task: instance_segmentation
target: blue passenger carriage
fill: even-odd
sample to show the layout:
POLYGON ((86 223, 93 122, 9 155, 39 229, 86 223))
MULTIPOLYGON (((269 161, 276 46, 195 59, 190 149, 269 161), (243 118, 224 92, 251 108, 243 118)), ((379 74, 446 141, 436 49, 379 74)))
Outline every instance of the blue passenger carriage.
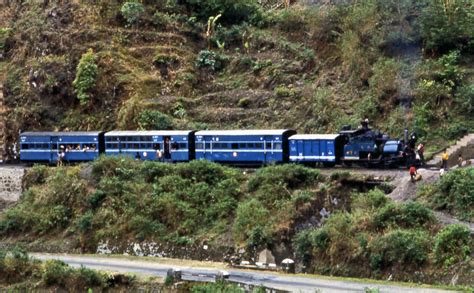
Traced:
POLYGON ((183 162, 193 160, 195 156, 194 147, 194 131, 113 131, 105 133, 105 151, 106 155, 114 156, 121 155, 128 156, 142 160, 158 160, 178 162, 183 162))
POLYGON ((97 158, 103 150, 103 132, 92 131, 90 132, 24 132, 20 134, 20 160, 26 162, 46 162, 53 163, 57 161, 59 156, 63 153, 63 161, 69 162, 80 161, 91 161, 97 158))
POLYGON ((291 136, 289 139, 290 151, 290 162, 296 162, 310 164, 321 163, 326 166, 334 166, 337 162, 338 164, 343 152, 344 138, 337 134, 299 134, 291 136))
POLYGON ((252 165, 258 164, 277 163, 288 162, 289 157, 288 142, 288 138, 297 132, 291 130, 211 130, 207 131, 200 131, 196 132, 196 159, 203 159, 211 161, 224 163, 252 165))

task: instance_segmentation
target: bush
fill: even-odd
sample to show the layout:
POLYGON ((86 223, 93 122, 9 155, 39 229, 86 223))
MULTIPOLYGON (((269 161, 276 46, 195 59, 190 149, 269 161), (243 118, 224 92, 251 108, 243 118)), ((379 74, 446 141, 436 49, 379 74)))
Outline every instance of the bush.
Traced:
POLYGON ((238 106, 241 108, 247 108, 250 104, 251 103, 249 99, 247 98, 241 98, 238 102, 238 106))
POLYGON ((211 0, 213 1, 205 0, 185 0, 185 5, 201 19, 207 21, 209 17, 222 13, 222 22, 226 24, 234 24, 258 19, 260 14, 259 7, 256 0, 211 0))
POLYGON ((77 285, 81 285, 85 288, 96 287, 104 287, 105 285, 105 279, 103 275, 97 271, 86 268, 82 265, 79 269, 74 271, 74 277, 76 280, 77 285))
POLYGON ((457 224, 445 226, 435 237, 434 253, 437 262, 444 265, 445 267, 449 267, 458 262, 465 261, 470 255, 473 243, 470 234, 470 230, 465 226, 457 224))
POLYGON ((430 238, 428 234, 422 231, 400 230, 395 230, 385 235, 380 236, 373 240, 369 247, 370 251, 370 264, 373 270, 382 270, 393 265, 405 266, 409 267, 422 265, 428 258, 430 243, 430 238))
POLYGON ((284 164, 286 165, 267 166, 269 167, 260 168, 248 182, 248 188, 250 192, 255 191, 259 188, 266 185, 273 186, 281 184, 286 188, 294 189, 303 186, 311 185, 319 182, 322 178, 319 171, 314 169, 294 164, 284 164))
POLYGON ((28 169, 24 177, 24 184, 26 188, 28 188, 34 185, 44 184, 47 177, 48 177, 50 168, 48 166, 44 165, 35 164, 32 168, 28 169))
POLYGON ((352 207, 359 209, 379 209, 383 207, 387 204, 389 200, 387 196, 381 190, 377 189, 373 189, 366 193, 358 194, 353 196, 352 201, 352 207))
POLYGON ((474 4, 469 0, 463 0, 446 2, 439 0, 429 1, 427 7, 423 9, 420 18, 421 29, 420 34, 423 39, 425 48, 429 50, 442 53, 455 48, 470 49, 474 49, 474 29, 472 25, 474 22, 474 4))
POLYGON ((294 97, 296 97, 297 94, 294 89, 288 88, 284 86, 279 86, 274 89, 274 93, 277 98, 294 97))
POLYGON ((42 279, 45 284, 49 286, 56 285, 63 287, 65 287, 68 281, 71 276, 72 270, 68 265, 61 261, 57 260, 48 260, 44 263, 42 275, 42 279))
POLYGON ((422 204, 417 202, 410 202, 402 204, 393 203, 393 202, 386 205, 380 209, 376 211, 373 220, 374 226, 377 228, 386 228, 392 225, 405 228, 426 226, 434 221, 434 216, 431 210, 426 207, 422 204))
POLYGON ((269 237, 268 232, 270 224, 269 221, 270 212, 256 199, 250 199, 238 205, 233 228, 234 238, 240 242, 248 240, 247 244, 257 246, 265 243, 269 237))
POLYGON ((197 57, 196 66, 200 68, 210 68, 215 71, 219 71, 223 69, 225 66, 228 60, 228 58, 224 55, 219 54, 213 51, 207 50, 204 50, 200 51, 197 57))
POLYGON ((79 100, 81 105, 86 105, 89 101, 91 96, 90 91, 94 88, 96 83, 96 79, 98 75, 98 67, 96 63, 96 57, 91 48, 84 54, 83 54, 77 66, 76 71, 76 76, 73 85, 76 91, 79 100))
POLYGON ((89 211, 87 212, 76 219, 75 225, 79 231, 79 232, 83 233, 87 233, 92 227, 92 223, 94 215, 93 214, 91 211, 89 211))
POLYGON ((168 130, 173 128, 173 122, 169 116, 164 114, 157 110, 153 110, 145 109, 140 114, 138 120, 140 128, 146 130, 168 130))
POLYGON ((145 10, 143 4, 139 3, 138 0, 129 0, 123 4, 120 10, 122 14, 127 21, 129 25, 131 25, 135 24, 139 21, 141 16, 144 14, 145 10))
POLYGON ((436 183, 429 189, 425 189, 420 192, 420 195, 426 197, 430 205, 439 210, 445 210, 457 216, 461 219, 470 221, 474 221, 474 170, 473 166, 468 168, 465 168, 453 170, 442 177, 440 181, 436 183))

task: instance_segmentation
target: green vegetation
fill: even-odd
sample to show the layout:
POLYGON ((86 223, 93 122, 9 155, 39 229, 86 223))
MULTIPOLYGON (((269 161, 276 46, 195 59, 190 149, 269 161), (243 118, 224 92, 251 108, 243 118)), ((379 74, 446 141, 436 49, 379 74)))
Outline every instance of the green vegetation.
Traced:
POLYGON ((136 23, 140 20, 140 17, 144 14, 145 10, 144 6, 137 0, 129 0, 123 4, 120 10, 122 14, 125 18, 130 26, 136 23))
POLYGON ((96 57, 92 49, 89 49, 86 53, 82 55, 76 70, 76 77, 73 83, 79 100, 81 105, 86 105, 90 100, 90 91, 95 87, 96 80, 98 73, 98 67, 96 63, 96 57))
POLYGON ((460 219, 470 221, 474 221, 474 169, 473 167, 451 170, 437 182, 431 185, 425 185, 418 195, 421 199, 425 201, 435 209, 445 211, 456 216, 460 219))
POLYGON ((140 128, 146 130, 167 130, 173 128, 173 123, 170 117, 164 114, 157 110, 153 110, 145 109, 140 114, 138 121, 140 128))
POLYGON ((198 53, 196 64, 198 68, 208 67, 216 71, 222 70, 225 66, 225 65, 227 58, 213 51, 205 50, 203 50, 198 53))
POLYGON ((11 237, 24 241, 40 241, 62 235, 82 251, 95 251, 99 243, 110 242, 120 244, 148 242, 191 248, 204 242, 213 250, 223 246, 245 248, 247 256, 251 257, 265 247, 273 248, 286 243, 309 272, 333 275, 384 278, 396 270, 397 280, 426 281, 446 277, 440 273, 447 267, 457 268, 450 273, 460 274, 462 281, 469 276, 469 261, 474 247, 468 230, 460 225, 447 226, 441 230, 430 209, 417 202, 394 203, 377 189, 363 193, 364 176, 357 177, 347 172, 336 172, 328 177, 322 176, 318 170, 293 164, 270 166, 258 169, 255 173, 246 174, 239 170, 205 161, 197 161, 173 165, 150 161, 140 162, 125 157, 103 157, 92 163, 70 167, 53 168, 34 166, 25 177, 26 190, 16 205, 4 211, 0 218, 0 237, 11 237), (413 279, 414 273, 437 271, 434 275, 419 275, 419 279, 413 279), (321 213, 324 208, 330 216, 324 219, 321 213))
POLYGON ((388 200, 378 189, 365 194, 353 195, 351 212, 339 212, 331 216, 322 228, 301 230, 294 239, 294 244, 297 254, 306 265, 310 271, 349 276, 358 272, 358 276, 373 277, 387 276, 395 268, 404 268, 397 274, 401 274, 410 280, 415 280, 411 274, 416 271, 425 269, 429 271, 438 267, 455 265, 459 267, 467 265, 465 261, 470 259, 470 252, 473 247, 468 228, 460 225, 449 225, 438 232, 432 212, 421 204, 413 203, 397 204, 388 200))
POLYGON ((8 5, 14 16, 8 29, 1 29, 0 43, 12 45, 3 47, 6 64, 5 99, 6 106, 16 111, 7 111, 7 138, 12 143, 19 129, 142 129, 156 126, 143 120, 152 120, 147 108, 177 119, 171 123, 165 121, 164 128, 252 128, 297 128, 299 132, 337 132, 343 124, 356 124, 366 116, 374 126, 398 138, 406 125, 418 132, 428 147, 435 149, 461 136, 474 126, 473 116, 474 102, 472 59, 472 3, 468 1, 392 1, 380 0, 356 1, 348 5, 293 5, 287 9, 271 9, 276 4, 272 1, 242 0, 187 0, 183 1, 115 1, 70 5, 33 3, 26 8, 15 2, 8 5), (51 9, 62 16, 61 21, 51 16, 51 9), (254 108, 260 108, 262 115, 255 115, 254 108), (62 38, 55 37, 58 30, 62 31, 62 38), (178 99, 181 105, 178 112, 175 107, 178 99), (75 95, 79 98, 80 104, 74 102, 75 95), (70 73, 77 66, 76 75, 70 73), (91 47, 94 53, 86 53, 91 47))
POLYGON ((109 288, 125 286, 130 286, 134 281, 134 277, 130 277, 121 275, 111 275, 99 272, 83 267, 75 270, 59 260, 49 260, 43 263, 37 260, 30 258, 24 250, 17 248, 9 250, 0 250, 0 286, 7 286, 7 288, 15 288, 21 291, 26 290, 50 288, 54 287, 64 289, 72 288, 85 291, 91 288, 102 290, 109 288))

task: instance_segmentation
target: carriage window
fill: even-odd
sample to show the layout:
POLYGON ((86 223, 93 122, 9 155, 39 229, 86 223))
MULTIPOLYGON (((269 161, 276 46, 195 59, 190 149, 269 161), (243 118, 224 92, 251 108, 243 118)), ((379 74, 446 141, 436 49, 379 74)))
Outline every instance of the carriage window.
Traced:
POLYGON ((141 148, 144 149, 150 149, 152 148, 152 144, 148 143, 144 143, 140 144, 141 148))
POLYGON ((203 149, 203 143, 196 143, 196 149, 203 149))
POLYGON ((211 147, 211 145, 208 141, 207 143, 206 141, 205 146, 206 149, 210 149, 211 147))
POLYGON ((238 149, 239 148, 239 144, 237 143, 232 143, 231 148, 234 149, 238 149))
POLYGON ((266 149, 271 149, 272 147, 272 146, 271 142, 266 142, 266 149))
POLYGON ((282 149, 282 144, 280 143, 274 143, 274 149, 282 149))
POLYGON ((24 149, 25 150, 29 148, 29 145, 27 144, 21 144, 21 149, 24 149))
POLYGON ((53 150, 57 150, 57 144, 52 144, 52 148, 53 150))
POLYGON ((97 148, 96 144, 82 144, 82 147, 79 149, 85 151, 90 150, 95 151, 97 148))
POLYGON ((153 143, 153 149, 157 150, 160 149, 160 144, 159 143, 155 143, 154 145, 153 143))
POLYGON ((179 143, 179 148, 182 149, 187 149, 187 144, 185 143, 179 143))
POLYGON ((247 148, 247 144, 245 143, 240 143, 239 145, 238 143, 238 148, 241 149, 246 149, 247 148))

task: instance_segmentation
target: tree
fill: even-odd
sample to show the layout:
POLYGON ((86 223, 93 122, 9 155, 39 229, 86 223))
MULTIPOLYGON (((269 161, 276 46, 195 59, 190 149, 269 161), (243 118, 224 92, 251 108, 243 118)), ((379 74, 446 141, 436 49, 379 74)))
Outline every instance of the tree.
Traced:
POLYGON ((89 102, 91 94, 91 90, 95 87, 96 81, 98 74, 98 66, 96 63, 96 57, 92 49, 90 49, 84 54, 83 54, 77 66, 75 79, 73 82, 74 87, 81 105, 85 105, 89 102))
POLYGON ((421 18, 421 35, 423 39, 425 48, 439 53, 443 53, 456 48, 474 48, 474 3, 470 0, 459 0, 453 1, 439 0, 428 1, 427 7, 422 11, 421 18))
POLYGON ((145 11, 145 9, 143 5, 136 0, 132 0, 124 3, 121 8, 121 12, 129 24, 130 25, 136 24, 140 19, 140 18, 145 11))

